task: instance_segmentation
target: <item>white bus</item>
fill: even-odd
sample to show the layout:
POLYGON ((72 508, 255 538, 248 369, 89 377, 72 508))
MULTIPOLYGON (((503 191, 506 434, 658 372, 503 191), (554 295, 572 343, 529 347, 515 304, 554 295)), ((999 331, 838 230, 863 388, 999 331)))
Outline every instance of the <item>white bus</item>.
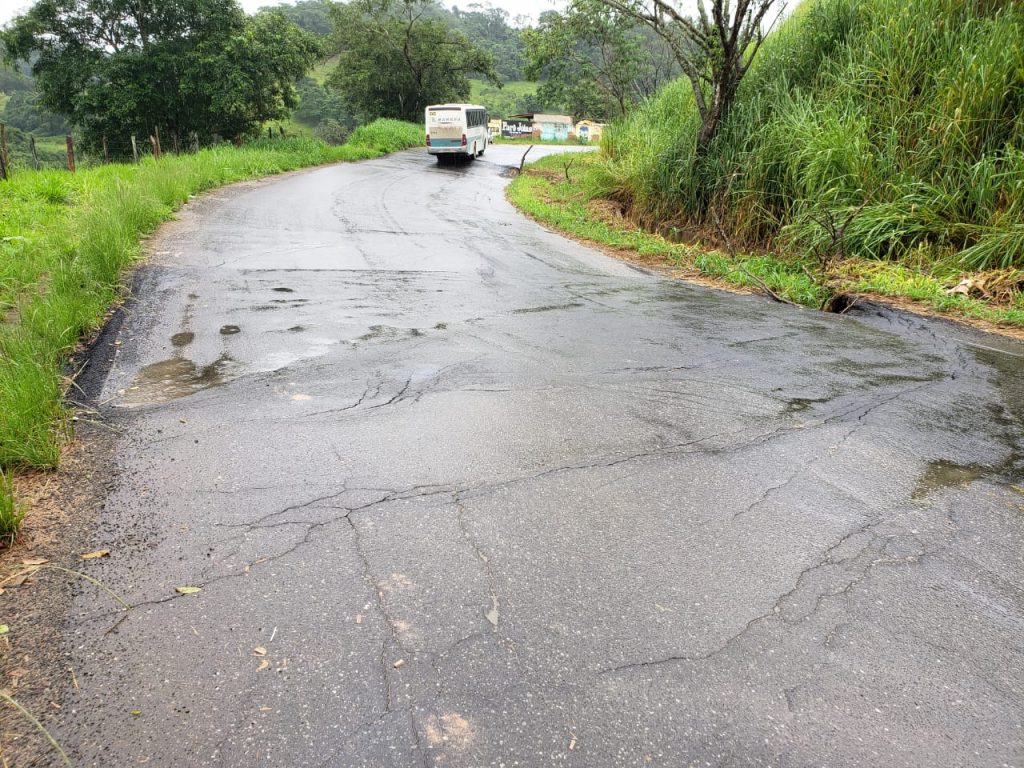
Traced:
POLYGON ((487 110, 484 106, 465 104, 444 104, 427 107, 425 111, 426 145, 429 154, 436 155, 439 164, 461 156, 473 158, 484 154, 489 142, 487 110))

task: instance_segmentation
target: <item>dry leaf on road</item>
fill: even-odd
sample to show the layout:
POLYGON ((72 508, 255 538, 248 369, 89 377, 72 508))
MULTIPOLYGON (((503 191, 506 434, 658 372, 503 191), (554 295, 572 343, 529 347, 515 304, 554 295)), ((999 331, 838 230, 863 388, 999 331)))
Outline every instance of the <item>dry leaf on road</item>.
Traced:
POLYGON ((182 587, 177 587, 175 591, 182 595, 196 594, 202 591, 202 587, 192 586, 180 586, 182 587))
POLYGON ((253 655, 261 657, 266 655, 267 651, 265 647, 259 646, 253 650, 253 655))
POLYGON ((80 555, 81 560, 89 560, 101 558, 108 557, 110 556, 110 552, 107 548, 98 550, 80 555))

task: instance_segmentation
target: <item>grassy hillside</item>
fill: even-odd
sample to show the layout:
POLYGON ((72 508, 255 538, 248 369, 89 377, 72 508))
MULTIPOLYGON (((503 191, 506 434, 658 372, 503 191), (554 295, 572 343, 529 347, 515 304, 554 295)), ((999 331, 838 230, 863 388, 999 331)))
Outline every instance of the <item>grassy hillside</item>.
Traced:
POLYGON ((316 65, 310 72, 309 76, 320 85, 324 85, 328 76, 337 68, 339 56, 332 56, 316 65))
POLYGON ((713 209, 736 245, 800 255, 840 256, 897 261, 911 268, 924 264, 950 270, 1024 267, 1024 55, 1024 4, 1011 0, 807 0, 765 46, 742 87, 739 100, 703 165, 692 163, 698 120, 688 82, 676 82, 606 136, 603 192, 625 203, 634 218, 651 226, 714 238, 718 228, 708 212, 713 209), (828 229, 846 224, 841 247, 828 229))
MULTIPOLYGON (((0 471, 19 466, 53 466, 58 462, 64 425, 62 360, 83 334, 99 326, 119 291, 121 270, 141 256, 140 238, 166 219, 192 195, 223 184, 322 163, 365 159, 421 144, 422 127, 384 119, 357 129, 344 146, 332 147, 311 139, 264 140, 239 149, 228 145, 190 155, 166 155, 158 162, 149 157, 138 165, 106 165, 72 174, 62 171, 25 171, 0 184, 0 471)), ((0 481, 0 537, 9 533, 4 528, 3 506, 6 486, 0 481)))
POLYGON ((477 79, 471 79, 471 87, 470 102, 487 107, 492 116, 503 117, 520 111, 524 105, 523 99, 536 95, 537 83, 529 81, 511 81, 504 83, 501 89, 485 80, 477 79))

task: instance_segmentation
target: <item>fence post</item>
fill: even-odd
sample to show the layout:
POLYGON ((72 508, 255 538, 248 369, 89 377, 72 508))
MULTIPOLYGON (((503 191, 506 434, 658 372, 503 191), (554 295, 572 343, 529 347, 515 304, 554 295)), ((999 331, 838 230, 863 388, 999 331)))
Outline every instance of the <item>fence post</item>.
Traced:
POLYGON ((176 131, 172 133, 172 140, 173 150, 176 156, 180 154, 178 134, 176 131))
POLYGON ((41 166, 38 158, 36 146, 36 142, 34 136, 30 134, 29 139, 29 147, 33 162, 34 169, 38 171, 41 166))
POLYGON ((278 126, 281 138, 285 138, 285 130, 283 126, 278 126))
POLYGON ((4 180, 8 179, 8 169, 6 131, 6 126, 4 123, 0 123, 0 180, 4 180))
POLYGON ((108 148, 107 139, 105 135, 102 138, 102 146, 104 157, 105 163, 108 164, 110 163, 110 158, 108 148))
POLYGON ((74 140, 71 134, 67 134, 66 137, 67 159, 67 167, 69 171, 73 173, 76 170, 75 165, 74 140))
POLYGON ((157 125, 154 130, 154 149, 155 157, 158 161, 162 154, 159 128, 157 125))
POLYGON ((131 136, 131 141, 133 157, 133 162, 138 165, 139 159, 137 143, 137 137, 134 135, 131 136))
POLYGON ((272 127, 268 126, 268 139, 272 140, 273 138, 273 131, 272 127))

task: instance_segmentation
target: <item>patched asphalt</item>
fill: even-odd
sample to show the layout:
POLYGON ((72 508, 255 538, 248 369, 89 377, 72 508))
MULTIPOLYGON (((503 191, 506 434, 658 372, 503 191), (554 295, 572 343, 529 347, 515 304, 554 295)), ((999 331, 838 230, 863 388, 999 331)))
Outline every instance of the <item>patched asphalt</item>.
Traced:
POLYGON ((867 307, 840 316, 689 286, 636 268, 546 231, 517 213, 504 199, 506 166, 517 165, 522 148, 494 146, 472 166, 438 168, 422 150, 235 187, 198 198, 160 234, 115 338, 97 353, 97 407, 119 436, 111 490, 88 547, 112 552, 87 570, 138 607, 125 615, 93 588, 82 588, 64 625, 78 689, 67 692, 53 732, 81 766, 1018 766, 1024 764, 1024 495, 1023 490, 1024 345, 939 322, 867 307))

